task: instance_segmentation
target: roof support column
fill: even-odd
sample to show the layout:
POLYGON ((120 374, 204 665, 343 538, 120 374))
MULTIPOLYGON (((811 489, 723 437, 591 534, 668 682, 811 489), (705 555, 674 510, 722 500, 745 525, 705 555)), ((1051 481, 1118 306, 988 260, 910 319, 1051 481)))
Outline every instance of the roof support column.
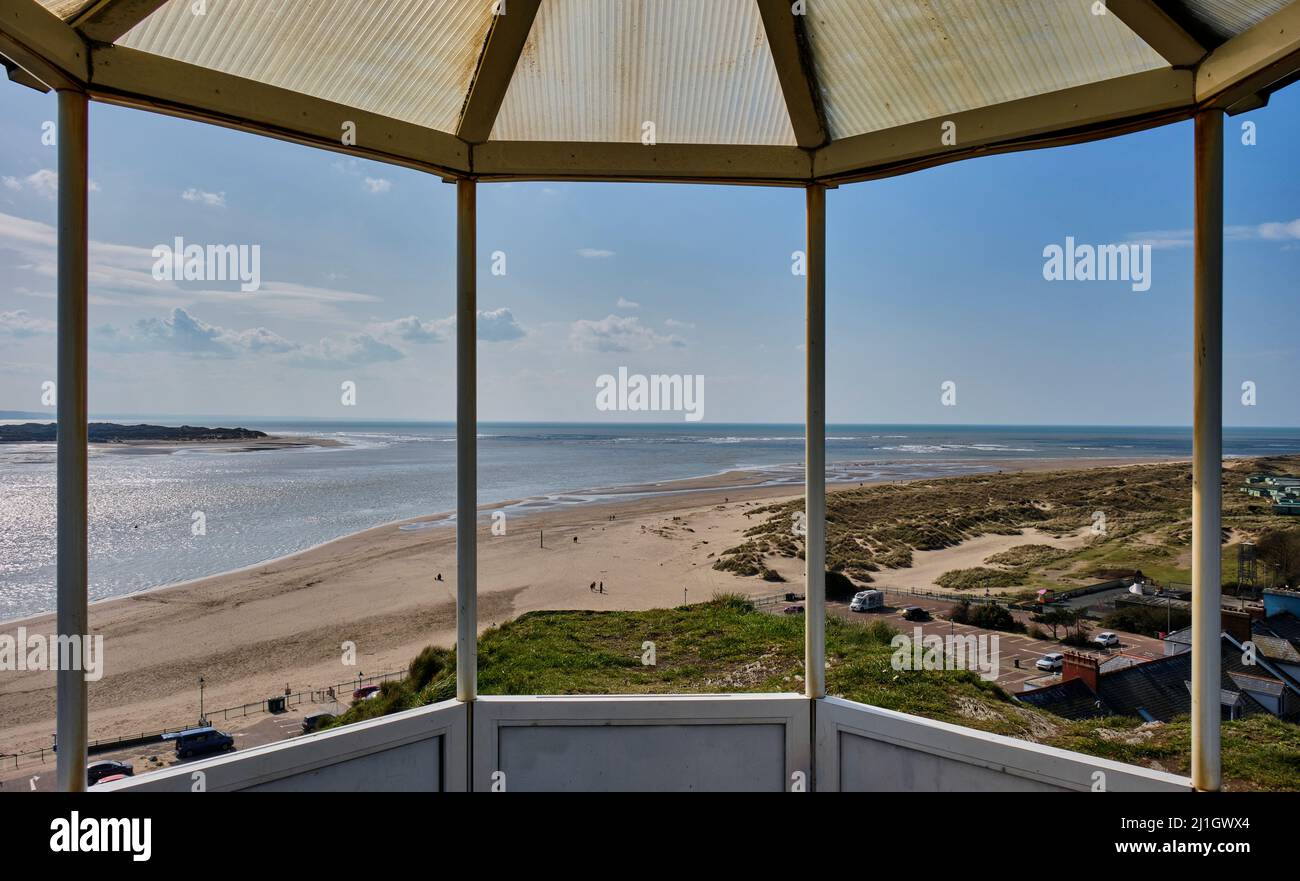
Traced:
POLYGON ((1192 635, 1192 777, 1196 790, 1219 791, 1221 782, 1220 730, 1221 709, 1221 540, 1222 474, 1222 307, 1223 244, 1223 110, 1203 110, 1195 117, 1194 400, 1192 535, 1193 628, 1192 635))
POLYGON ((81 791, 86 788, 86 754, 88 738, 88 698, 85 674, 85 639, 89 638, 87 584, 87 497, 88 493, 87 448, 88 98, 81 91, 58 90, 57 280, 57 552, 56 581, 57 630, 60 646, 80 647, 50 658, 57 663, 56 733, 58 790, 81 791))
POLYGON ((457 584, 457 698, 461 701, 474 701, 477 695, 477 469, 476 446, 477 423, 476 408, 476 181, 461 178, 457 183, 457 296, 456 445, 457 503, 456 512, 457 584))
POLYGON ((807 231, 806 350, 805 482, 806 486, 805 522, 806 526, 805 557, 805 692, 810 699, 825 697, 825 552, 826 498, 825 475, 825 205, 826 187, 812 184, 806 188, 807 231))

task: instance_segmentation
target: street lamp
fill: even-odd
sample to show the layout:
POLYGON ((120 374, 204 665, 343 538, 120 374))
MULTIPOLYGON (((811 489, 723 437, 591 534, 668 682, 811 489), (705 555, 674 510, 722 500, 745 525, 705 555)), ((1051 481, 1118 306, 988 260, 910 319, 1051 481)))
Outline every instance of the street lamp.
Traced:
POLYGON ((200 694, 200 706, 199 725, 202 726, 206 725, 206 719, 204 713, 204 691, 205 681, 204 677, 200 676, 198 681, 200 694))

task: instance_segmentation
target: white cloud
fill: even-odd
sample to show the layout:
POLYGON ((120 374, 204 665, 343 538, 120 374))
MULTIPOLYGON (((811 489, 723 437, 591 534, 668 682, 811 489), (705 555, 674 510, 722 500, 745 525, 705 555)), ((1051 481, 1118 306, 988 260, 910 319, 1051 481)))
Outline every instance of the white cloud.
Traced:
POLYGON ((140 319, 125 328, 105 325, 95 329, 95 343, 103 348, 121 352, 160 352, 227 357, 243 354, 282 354, 298 350, 298 345, 263 327, 237 331, 206 323, 182 308, 174 308, 169 317, 140 319))
POLYGON ((638 316, 617 316, 612 314, 601 320, 582 319, 572 322, 570 329, 570 343, 573 348, 580 351, 621 352, 640 350, 645 351, 663 346, 682 347, 686 342, 679 337, 671 334, 662 334, 642 324, 638 316))
MULTIPOLYGON (((1300 218, 1290 221, 1268 222, 1252 225, 1229 225, 1224 227, 1224 237, 1226 241, 1291 241, 1300 240, 1300 218)), ((1193 229, 1177 229, 1175 230, 1157 230, 1134 233, 1129 236, 1128 244, 1145 244, 1157 249, 1185 248, 1193 246, 1193 229)))
MULTIPOLYGON (((413 315, 391 321, 373 324, 368 329, 379 338, 419 344, 447 342, 453 339, 457 322, 455 315, 440 319, 425 320, 413 315)), ((477 314, 477 338, 487 342, 504 342, 519 339, 526 335, 526 331, 517 321, 509 308, 502 307, 494 310, 479 310, 477 314)))
POLYGON ((615 251, 590 248, 581 248, 575 252, 580 256, 589 259, 598 259, 611 257, 615 255, 615 251))
MULTIPOLYGON (((187 307, 198 302, 236 303, 283 318, 295 318, 326 321, 342 324, 355 322, 339 310, 342 304, 378 302, 379 298, 368 293, 320 287, 293 282, 264 280, 258 291, 242 292, 236 284, 226 288, 201 289, 183 283, 155 280, 151 271, 155 261, 151 247, 117 244, 91 240, 89 244, 89 284, 92 304, 101 305, 126 305, 164 308, 187 307)), ((16 252, 19 261, 0 266, 6 270, 22 269, 52 281, 57 278, 57 233, 53 226, 0 212, 0 251, 16 252)))
POLYGON ((1271 222, 1261 224, 1257 227, 1260 238, 1268 240, 1300 240, 1300 218, 1287 222, 1271 222))
POLYGON ((385 193, 390 191, 392 187, 391 181, 385 178, 377 178, 365 177, 364 184, 371 194, 376 194, 385 193))
POLYGON ((35 317, 23 309, 12 311, 0 312, 0 336, 6 336, 14 338, 26 338, 44 335, 53 335, 56 331, 56 325, 54 321, 35 317))
POLYGON ((217 193, 209 192, 190 187, 182 192, 182 198, 186 201, 194 202, 213 207, 224 207, 226 204, 224 191, 217 193))
MULTIPOLYGON (((58 172, 51 169, 41 169, 22 178, 7 175, 0 180, 6 188, 16 191, 29 191, 52 201, 57 196, 58 184, 58 172)), ((92 179, 88 181, 88 192, 98 192, 102 189, 97 182, 92 179)))
POLYGON ((207 323, 184 309, 175 308, 168 317, 141 319, 123 328, 105 324, 94 331, 93 340, 98 348, 124 353, 167 353, 200 357, 230 358, 240 356, 283 356, 286 363, 302 366, 356 366, 400 360, 405 357, 403 352, 367 333, 349 334, 339 339, 323 338, 316 344, 302 344, 288 339, 264 327, 236 330, 207 323))
POLYGON ((477 314, 477 335, 480 340, 491 342, 501 342, 519 339, 525 335, 525 331, 514 317, 510 309, 502 307, 494 310, 480 310, 477 314))
POLYGON ((664 321, 665 326, 672 328, 685 329, 693 329, 696 325, 692 322, 685 322, 669 318, 664 321))
POLYGON ((443 342, 449 339, 454 330, 455 317, 427 321, 413 315, 403 318, 372 324, 369 329, 373 334, 382 339, 391 339, 405 342, 422 344, 443 342))
POLYGON ((617 307, 621 309, 639 309, 641 305, 637 302, 629 300, 623 297, 619 297, 617 303, 617 307))
POLYGON ((340 341, 322 339, 316 347, 306 347, 298 351, 292 359, 306 366, 358 366, 399 360, 405 357, 403 352, 365 333, 348 335, 340 341))

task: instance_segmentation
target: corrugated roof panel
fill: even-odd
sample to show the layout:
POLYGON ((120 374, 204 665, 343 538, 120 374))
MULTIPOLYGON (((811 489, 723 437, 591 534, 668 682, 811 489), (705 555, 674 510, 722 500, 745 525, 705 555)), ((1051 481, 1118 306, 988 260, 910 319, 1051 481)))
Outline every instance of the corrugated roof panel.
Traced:
POLYGON ((656 143, 795 145, 795 139, 757 5, 751 0, 544 0, 493 128, 492 139, 616 142, 641 142, 644 122, 654 122, 656 143))
POLYGON ((1166 62, 1113 15, 1092 15, 1093 4, 1082 0, 1017 0, 997 3, 968 0, 926 0, 910 4, 884 0, 817 0, 808 4, 807 26, 814 64, 832 138, 841 138, 1168 66, 1166 62))
POLYGON ((1203 27, 1220 39, 1225 41, 1241 33, 1270 15, 1288 6, 1292 0, 1175 0, 1174 5, 1182 8, 1183 14, 1203 27))
POLYGON ((41 6, 65 21, 71 18, 93 4, 97 0, 38 0, 41 6))
POLYGON ((448 132, 454 132, 491 21, 491 4, 485 0, 300 0, 273 3, 260 0, 224 0, 207 3, 205 15, 194 14, 192 0, 172 0, 119 40, 122 45, 448 132))

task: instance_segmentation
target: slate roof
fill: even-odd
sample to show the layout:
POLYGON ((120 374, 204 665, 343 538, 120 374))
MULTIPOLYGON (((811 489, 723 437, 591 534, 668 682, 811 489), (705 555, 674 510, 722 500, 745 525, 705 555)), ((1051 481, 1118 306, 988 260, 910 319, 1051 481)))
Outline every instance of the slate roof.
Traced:
MULTIPOLYGON (((1191 652, 1185 652, 1102 674, 1099 678, 1099 695, 1093 692, 1082 679, 1075 679, 1015 695, 1018 700, 1070 719, 1085 719, 1111 715, 1124 715, 1165 722, 1190 712, 1191 652)), ((1225 704, 1223 716, 1229 717, 1229 705, 1237 705, 1237 716, 1267 710, 1242 690, 1242 683, 1251 682, 1255 690, 1266 691, 1263 682, 1273 682, 1274 678, 1260 668, 1242 664, 1240 649, 1225 636, 1222 640, 1222 687, 1225 704)))

